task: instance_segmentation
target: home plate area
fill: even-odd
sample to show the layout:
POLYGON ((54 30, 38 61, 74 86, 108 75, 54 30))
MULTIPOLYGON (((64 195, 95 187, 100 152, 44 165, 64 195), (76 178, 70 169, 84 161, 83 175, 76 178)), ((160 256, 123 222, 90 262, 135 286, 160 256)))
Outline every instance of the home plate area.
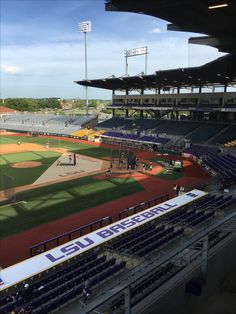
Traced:
POLYGON ((32 184, 40 184, 65 178, 72 177, 70 176, 76 177, 80 175, 92 174, 92 173, 101 171, 101 170, 105 169, 104 161, 90 157, 78 154, 71 153, 66 153, 62 154, 43 174, 32 184))

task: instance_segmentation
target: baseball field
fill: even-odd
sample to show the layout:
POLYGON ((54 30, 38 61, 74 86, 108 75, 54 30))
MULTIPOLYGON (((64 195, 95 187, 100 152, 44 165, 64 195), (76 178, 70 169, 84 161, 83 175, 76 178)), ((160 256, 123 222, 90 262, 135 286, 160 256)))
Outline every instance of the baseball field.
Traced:
POLYGON ((167 156, 157 157, 154 153, 135 151, 141 163, 147 165, 144 172, 142 167, 130 173, 126 170, 118 171, 114 166, 114 174, 107 176, 107 166, 119 156, 121 148, 94 143, 84 142, 79 140, 50 137, 39 137, 23 136, 19 134, 0 135, 0 146, 1 152, 0 165, 1 169, 0 196, 0 266, 4 267, 28 257, 29 246, 103 217, 110 216, 117 219, 117 213, 128 207, 157 196, 164 193, 168 193, 173 196, 173 185, 177 183, 184 186, 191 186, 207 180, 209 176, 197 165, 189 161, 183 161, 183 169, 178 173, 170 173, 165 171, 162 161, 171 158, 179 159, 179 156, 167 156), (153 164, 153 169, 147 169, 151 160, 153 164), (13 243, 14 251, 8 249, 13 243))

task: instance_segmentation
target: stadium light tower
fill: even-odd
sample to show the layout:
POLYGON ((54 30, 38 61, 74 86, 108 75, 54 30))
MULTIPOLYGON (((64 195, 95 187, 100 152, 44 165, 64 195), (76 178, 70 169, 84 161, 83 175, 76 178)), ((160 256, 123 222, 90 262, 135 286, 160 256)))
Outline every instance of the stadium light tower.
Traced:
POLYGON ((145 55, 145 76, 147 73, 147 61, 148 47, 146 46, 144 47, 137 48, 126 50, 124 52, 125 59, 126 61, 126 66, 125 71, 126 77, 128 74, 128 57, 132 57, 140 55, 145 55))
MULTIPOLYGON (((84 33, 85 52, 85 80, 87 80, 88 79, 87 74, 87 36, 87 32, 91 32, 91 22, 89 21, 83 21, 85 22, 81 22, 78 24, 79 30, 79 32, 84 33)), ((85 86, 86 106, 86 115, 88 115, 88 86, 85 86)))

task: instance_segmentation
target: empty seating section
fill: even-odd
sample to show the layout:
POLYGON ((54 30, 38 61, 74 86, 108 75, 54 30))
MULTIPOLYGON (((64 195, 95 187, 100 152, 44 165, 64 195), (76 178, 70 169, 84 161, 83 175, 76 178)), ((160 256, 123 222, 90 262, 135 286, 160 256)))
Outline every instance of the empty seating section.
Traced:
POLYGON ((74 132, 80 129, 83 125, 91 121, 96 117, 92 116, 75 116, 44 114, 20 113, 16 113, 11 115, 6 118, 4 117, 0 118, 1 129, 30 132, 48 133, 53 134, 58 134, 69 135, 74 132))
POLYGON ((125 255, 129 255, 134 254, 141 257, 151 252, 161 246, 167 243, 171 240, 182 234, 184 230, 183 228, 178 228, 176 229, 172 226, 156 225, 152 224, 141 228, 137 231, 132 232, 129 236, 115 242, 107 245, 107 249, 112 251, 115 250, 125 255))
POLYGON ((190 121, 175 121, 171 120, 145 119, 127 119, 123 118, 113 117, 113 118, 103 122, 98 125, 98 127, 114 128, 118 127, 124 130, 138 130, 143 131, 141 130, 148 131, 146 130, 152 131, 153 134, 165 133, 175 135, 184 135, 192 131, 203 124, 202 122, 190 121))
POLYGON ((216 134, 222 130, 228 125, 226 124, 208 123, 203 125, 202 126, 202 127, 197 129, 195 132, 191 133, 192 134, 186 137, 190 139, 191 139, 192 142, 197 143, 202 143, 208 140, 216 134))
POLYGON ((72 133, 71 135, 82 138, 85 137, 86 137, 93 133, 95 131, 87 129, 86 129, 82 129, 78 131, 72 133))
POLYGON ((217 154, 219 150, 218 148, 209 146, 195 145, 194 145, 190 147, 185 149, 183 152, 186 153, 191 154, 199 158, 203 156, 209 156, 213 155, 213 156, 217 154))
POLYGON ((150 130, 154 128, 164 122, 162 120, 154 119, 134 119, 128 124, 124 126, 124 129, 127 130, 137 129, 140 130, 150 130))
POLYGON ((175 239, 184 233, 185 227, 195 226, 208 219, 214 215, 216 211, 221 211, 235 204, 235 200, 231 196, 225 197, 212 195, 208 195, 203 198, 194 202, 193 204, 182 207, 173 213, 165 215, 164 217, 155 224, 150 224, 132 232, 128 235, 112 242, 107 245, 107 249, 110 251, 115 251, 128 256, 134 254, 139 257, 142 257, 148 254, 175 239))
MULTIPOLYGON (((223 144, 230 141, 235 141, 236 128, 236 124, 229 126, 225 123, 218 123, 195 121, 182 121, 159 119, 140 118, 136 119, 120 117, 115 117, 102 122, 97 125, 96 129, 103 129, 103 128, 112 130, 121 129, 128 132, 132 131, 138 134, 145 135, 155 136, 163 133, 181 137, 185 136, 190 139, 193 143, 202 143, 213 138, 211 144, 223 144), (214 137, 217 133, 221 133, 218 136, 214 137)), ((84 131, 80 129, 96 118, 93 116, 77 116, 59 115, 47 114, 19 113, 20 112, 0 117, 0 121, 1 129, 12 130, 22 132, 38 132, 43 134, 45 133, 53 135, 69 135, 88 138, 88 135, 92 134, 92 130, 84 131)), ((166 144, 165 140, 161 141, 156 141, 154 140, 150 142, 166 144)), ((92 136, 90 140, 94 140, 94 136, 92 136)), ((234 146, 234 143, 228 147, 234 146)))
POLYGON ((118 128, 130 123, 131 123, 131 121, 121 117, 114 117, 110 119, 102 122, 98 124, 98 127, 101 128, 109 128, 107 129, 112 128, 110 129, 114 128, 118 128))
POLYGON ((110 131, 108 132, 104 132, 106 133, 102 134, 108 137, 118 138, 123 139, 129 139, 136 140, 140 137, 138 135, 132 134, 124 134, 120 132, 110 131))
POLYGON ((236 139, 231 141, 230 141, 224 144, 225 145, 223 146, 227 148, 236 147, 236 139))
POLYGON ((78 138, 83 139, 90 141, 95 141, 96 138, 100 138, 101 135, 105 132, 104 130, 100 130, 96 131, 89 129, 85 128, 87 129, 82 129, 78 131, 72 133, 71 136, 78 138))
POLYGON ((208 156, 204 163, 206 165, 212 169, 217 173, 218 173, 229 182, 234 183, 236 182, 236 156, 229 154, 222 154, 220 155, 214 155, 208 156))
POLYGON ((160 133, 164 133, 169 134, 182 136, 192 131, 196 128, 200 126, 202 123, 200 122, 188 121, 166 121, 164 122, 155 128, 155 132, 158 134, 160 133))
POLYGON ((229 126, 226 130, 214 138, 210 143, 211 144, 223 144, 228 141, 234 140, 236 135, 236 124, 229 126))
POLYGON ((171 141, 171 139, 166 137, 165 138, 163 137, 146 136, 145 136, 143 136, 139 138, 139 141, 145 142, 149 142, 156 143, 165 144, 171 141))
POLYGON ((218 149, 214 147, 211 147, 196 145, 193 146, 184 150, 184 153, 188 153, 192 154, 200 159, 203 167, 208 170, 209 169, 213 170, 214 172, 215 173, 219 175, 226 180, 228 185, 234 184, 236 181, 236 156, 225 152, 221 153, 220 153, 218 149))
POLYGON ((8 313, 14 309, 18 311, 23 307, 31 306, 33 310, 33 313, 45 313, 58 307, 64 303, 80 295, 83 291, 85 284, 93 287, 105 280, 107 278, 113 275, 126 267, 126 261, 117 262, 115 257, 108 259, 106 255, 97 256, 97 254, 93 254, 88 257, 80 261, 75 262, 69 266, 65 267, 53 274, 49 276, 31 284, 32 295, 30 299, 27 303, 20 292, 14 303, 7 297, 0 299, 0 303, 1 313, 8 313))
POLYGON ((97 137, 98 138, 100 139, 100 136, 106 131, 102 130, 97 130, 99 131, 94 131, 88 135, 88 140, 91 141, 95 141, 97 137))
POLYGON ((232 198, 232 196, 225 197, 221 196, 207 195, 203 200, 196 202, 195 206, 188 207, 188 206, 183 209, 172 214, 166 217, 166 222, 182 225, 195 226, 202 222, 214 215, 216 211, 221 211, 228 208, 235 203, 235 199, 232 198))
MULTIPOLYGON (((109 250, 118 252, 121 254, 134 254, 137 256, 142 257, 150 253, 163 245, 168 243, 184 233, 185 229, 190 227, 193 228, 203 222, 208 220, 215 215, 216 211, 224 211, 236 204, 236 200, 231 196, 226 197, 208 194, 204 197, 196 201, 190 205, 186 205, 178 209, 173 213, 166 214, 159 222, 157 225, 151 224, 131 233, 123 239, 119 239, 108 245, 109 250)), ((132 306, 137 304, 154 290, 161 286, 163 283, 183 269, 185 266, 169 262, 161 265, 156 272, 132 287, 130 293, 132 306)), ((124 295, 123 293, 122 295, 111 302, 110 307, 111 311, 117 313, 121 313, 125 302, 124 295)), ((209 235, 209 246, 212 247, 227 235, 227 233, 222 235, 220 231, 216 230, 209 235)))
POLYGON ((159 119, 140 119, 130 119, 118 117, 114 117, 97 125, 101 127, 109 128, 114 130, 117 128, 121 129, 125 131, 133 131, 140 134, 140 132, 147 132, 149 133, 144 135, 150 135, 155 136, 163 133, 183 137, 181 136, 185 136, 189 139, 194 143, 203 143, 212 139, 211 143, 223 144, 227 141, 231 141, 235 140, 236 129, 236 125, 229 126, 229 123, 225 123, 194 121, 182 121, 159 119), (219 136, 216 136, 218 132, 219 136), (215 136, 217 137, 213 138, 215 136))
MULTIPOLYGON (((134 256, 141 259, 153 252, 162 248, 186 233, 187 228, 196 228, 199 224, 208 220, 214 216, 217 217, 216 212, 227 210, 236 204, 236 200, 232 196, 212 195, 209 194, 189 204, 178 208, 173 212, 168 213, 127 233, 117 238, 107 242, 106 246, 94 253, 94 251, 85 257, 79 257, 49 272, 45 273, 38 279, 30 280, 31 294, 30 298, 26 299, 23 292, 24 289, 23 284, 18 284, 18 296, 13 289, 9 299, 9 295, 0 298, 0 312, 4 314, 13 311, 18 311, 22 308, 31 307, 34 313, 47 313, 56 309, 64 304, 77 298, 81 298, 83 294, 83 288, 87 285, 91 288, 96 289, 103 282, 126 268, 126 262, 130 257, 134 256)), ((133 286, 131 290, 131 300, 132 304, 136 304, 143 295, 148 292, 153 285, 158 286, 180 271, 184 266, 172 264, 171 262, 167 262, 158 268, 152 275, 141 282, 133 286)), ((122 297, 113 301, 111 305, 112 310, 114 311, 124 304, 124 295, 122 297)), ((208 240, 217 243, 219 234, 215 231, 208 240)), ((230 161, 232 156, 228 156, 230 161)))
POLYGON ((107 246, 108 249, 113 251, 114 250, 118 251, 123 254, 128 255, 134 254, 141 257, 151 252, 161 246, 167 243, 171 240, 182 234, 184 230, 183 228, 178 228, 176 229, 172 226, 163 226, 165 225, 159 226, 152 225, 143 228, 138 231, 134 232, 129 236, 119 241, 114 243, 107 246))
MULTIPOLYGON (((170 262, 168 262, 160 267, 157 272, 156 272, 149 277, 132 287, 131 292, 131 300, 132 306, 136 305, 138 303, 152 291, 154 286, 155 286, 155 290, 156 289, 160 286, 166 281, 177 273, 183 269, 183 266, 177 266, 170 262)), ((123 295, 113 301, 110 306, 111 309, 115 314, 117 310, 120 314, 119 309, 124 305, 125 301, 123 295)))
POLYGON ((110 131, 108 132, 104 132, 102 135, 102 136, 109 137, 113 138, 130 140, 134 140, 137 142, 147 142, 151 144, 163 144, 163 145, 171 141, 171 139, 169 138, 149 136, 141 136, 133 134, 127 134, 115 131, 110 131))

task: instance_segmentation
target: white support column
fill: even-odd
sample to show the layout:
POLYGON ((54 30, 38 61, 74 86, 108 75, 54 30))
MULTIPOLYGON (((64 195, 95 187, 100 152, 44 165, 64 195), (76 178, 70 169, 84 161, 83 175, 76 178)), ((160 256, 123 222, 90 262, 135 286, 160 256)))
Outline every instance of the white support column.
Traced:
POLYGON ((205 283, 207 278, 207 274, 208 260, 208 243, 209 243, 208 239, 208 235, 206 235, 203 239, 202 253, 202 257, 201 270, 203 282, 205 283))
POLYGON ((131 314, 131 300, 130 291, 130 287, 128 287, 124 290, 125 298, 125 314, 131 314))

